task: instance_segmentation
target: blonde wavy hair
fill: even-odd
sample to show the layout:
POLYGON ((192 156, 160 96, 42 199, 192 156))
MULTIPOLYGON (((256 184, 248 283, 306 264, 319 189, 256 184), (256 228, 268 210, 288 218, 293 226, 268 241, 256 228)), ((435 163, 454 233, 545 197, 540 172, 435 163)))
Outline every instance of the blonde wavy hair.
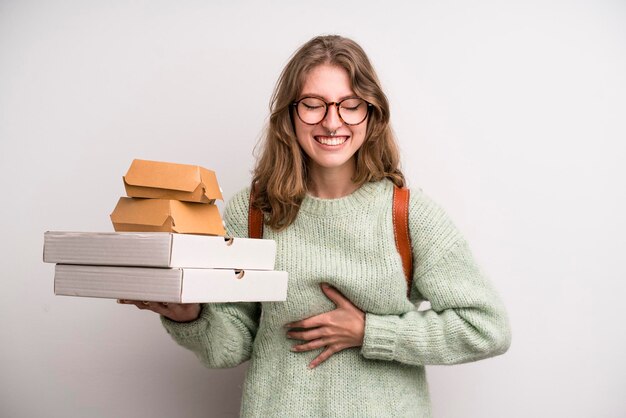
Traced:
POLYGON ((363 49, 351 39, 335 35, 315 37, 299 48, 291 58, 279 77, 270 102, 270 118, 258 150, 259 154, 253 173, 252 185, 254 192, 253 204, 265 214, 265 223, 278 232, 294 222, 307 191, 308 171, 308 157, 297 142, 293 120, 293 103, 301 92, 305 79, 312 69, 323 64, 338 65, 349 73, 353 92, 373 105, 368 116, 365 141, 356 154, 356 170, 352 181, 360 187, 364 183, 389 178, 396 186, 403 187, 406 181, 399 167, 399 151, 389 122, 390 114, 388 101, 373 67, 363 49))

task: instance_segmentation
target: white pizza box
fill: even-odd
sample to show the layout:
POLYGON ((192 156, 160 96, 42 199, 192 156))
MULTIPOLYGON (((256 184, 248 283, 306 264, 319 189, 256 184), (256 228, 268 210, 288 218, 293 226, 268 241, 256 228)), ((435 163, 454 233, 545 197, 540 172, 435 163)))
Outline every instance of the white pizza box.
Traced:
POLYGON ((107 266, 71 265, 56 264, 55 268, 54 291, 56 295, 179 303, 243 302, 278 301, 286 301, 288 276, 286 272, 272 271, 217 269, 125 267, 107 266))
POLYGON ((67 264, 156 267, 213 268, 274 270, 276 252, 276 244, 274 240, 170 233, 166 232, 83 232, 49 231, 44 233, 44 262, 67 264))

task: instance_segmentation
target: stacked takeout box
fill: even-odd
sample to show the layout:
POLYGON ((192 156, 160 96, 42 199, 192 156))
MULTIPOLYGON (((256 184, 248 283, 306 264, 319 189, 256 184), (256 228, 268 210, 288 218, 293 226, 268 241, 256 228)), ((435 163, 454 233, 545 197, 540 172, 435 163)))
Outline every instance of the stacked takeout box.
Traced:
POLYGON ((225 235, 223 224, 217 207, 215 203, 216 199, 224 200, 214 172, 198 166, 141 160, 136 159, 132 163, 127 173, 123 178, 126 191, 128 197, 121 197, 111 216, 115 231, 169 232, 217 235, 225 235))
POLYGON ((276 244, 273 240, 225 237, 224 225, 215 202, 222 194, 214 172, 197 166, 140 160, 134 160, 124 179, 127 197, 122 197, 110 217, 116 232, 69 232, 49 231, 44 234, 44 262, 55 263, 54 294, 61 295, 186 303, 203 302, 278 301, 286 300, 287 284, 287 272, 273 271, 276 253, 276 244))

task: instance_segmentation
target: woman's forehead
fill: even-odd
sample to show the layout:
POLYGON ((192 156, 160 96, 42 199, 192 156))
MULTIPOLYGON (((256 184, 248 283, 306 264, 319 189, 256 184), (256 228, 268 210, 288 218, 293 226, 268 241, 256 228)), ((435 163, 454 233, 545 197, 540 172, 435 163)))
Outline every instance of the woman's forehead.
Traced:
POLYGON ((326 64, 322 64, 312 68, 304 78, 302 89, 300 96, 303 97, 308 95, 321 97, 328 101, 338 101, 347 97, 354 96, 354 92, 352 88, 350 78, 348 72, 342 67, 336 65, 326 64))

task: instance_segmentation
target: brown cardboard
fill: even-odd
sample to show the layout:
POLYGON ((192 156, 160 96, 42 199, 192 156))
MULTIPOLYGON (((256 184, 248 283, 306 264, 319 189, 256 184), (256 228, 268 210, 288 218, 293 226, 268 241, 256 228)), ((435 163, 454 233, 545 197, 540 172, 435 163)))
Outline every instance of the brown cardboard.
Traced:
POLYGON ((121 197, 114 211, 110 215, 115 231, 120 232, 124 231, 139 232, 171 232, 191 234, 217 235, 224 236, 225 232, 222 220, 216 205, 210 204, 183 202, 176 200, 128 198, 121 197))
POLYGON ((131 197, 152 198, 175 200, 204 203, 214 203, 216 199, 224 200, 214 172, 199 166, 134 159, 127 173, 123 178, 127 195, 131 197))

